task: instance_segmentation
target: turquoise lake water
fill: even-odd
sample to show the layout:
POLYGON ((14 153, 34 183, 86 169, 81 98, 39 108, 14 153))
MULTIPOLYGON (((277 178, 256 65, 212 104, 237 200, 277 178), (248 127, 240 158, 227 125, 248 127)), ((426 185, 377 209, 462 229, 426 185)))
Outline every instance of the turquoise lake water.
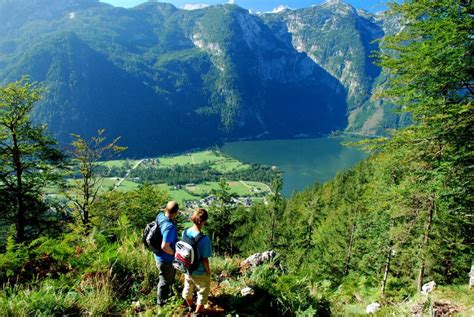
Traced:
POLYGON ((246 141, 227 143, 222 148, 223 152, 241 161, 248 163, 259 163, 274 166, 276 166, 284 172, 283 181, 283 193, 288 196, 295 191, 300 191, 316 182, 324 182, 335 176, 340 171, 345 170, 351 167, 368 155, 359 149, 342 145, 341 142, 353 141, 356 139, 345 137, 327 137, 325 138, 304 139, 272 140, 246 141))

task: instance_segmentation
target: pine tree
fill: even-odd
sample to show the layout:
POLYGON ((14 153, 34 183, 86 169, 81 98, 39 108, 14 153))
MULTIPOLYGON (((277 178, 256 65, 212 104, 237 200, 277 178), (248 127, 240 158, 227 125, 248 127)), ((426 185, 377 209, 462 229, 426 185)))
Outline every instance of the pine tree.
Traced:
POLYGON ((406 24, 402 32, 384 38, 385 53, 381 55, 380 63, 390 75, 389 89, 383 93, 385 97, 393 99, 413 116, 414 125, 395 133, 384 149, 388 154, 400 153, 398 162, 392 162, 401 167, 402 180, 394 187, 400 195, 398 203, 405 219, 393 228, 415 238, 404 242, 405 251, 411 250, 418 260, 417 287, 419 291, 425 275, 439 274, 442 253, 451 253, 451 261, 455 260, 443 274, 450 275, 462 268, 473 253, 468 246, 474 242, 474 226, 471 206, 472 180, 472 130, 474 116, 472 102, 474 88, 472 84, 474 72, 472 30, 474 6, 470 0, 412 1, 393 5, 392 12, 401 15, 406 24))

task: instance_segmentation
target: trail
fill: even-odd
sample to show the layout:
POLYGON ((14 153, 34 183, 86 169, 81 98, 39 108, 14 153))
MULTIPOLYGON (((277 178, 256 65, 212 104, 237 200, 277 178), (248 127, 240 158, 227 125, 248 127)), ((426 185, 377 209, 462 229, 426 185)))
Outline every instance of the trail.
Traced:
POLYGON ((238 181, 250 190, 251 188, 252 190, 252 187, 244 182, 243 180, 238 181))
MULTIPOLYGON (((238 181, 250 190, 253 188, 253 187, 249 185, 242 180, 240 180, 238 181)), ((260 183, 267 187, 269 194, 273 194, 272 190, 271 190, 270 186, 264 183, 260 183)))
POLYGON ((115 184, 113 190, 114 190, 121 186, 121 185, 129 176, 131 172, 131 171, 135 170, 144 160, 145 159, 142 159, 138 161, 131 169, 127 171, 126 175, 115 184))

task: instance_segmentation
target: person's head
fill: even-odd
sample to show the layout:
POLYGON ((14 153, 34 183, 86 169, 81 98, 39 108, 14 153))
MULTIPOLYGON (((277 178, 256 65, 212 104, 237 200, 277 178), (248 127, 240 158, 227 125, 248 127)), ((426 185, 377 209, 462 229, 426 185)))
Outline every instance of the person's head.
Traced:
POLYGON ((179 210, 179 206, 177 202, 175 201, 169 201, 166 206, 165 211, 165 215, 172 220, 176 218, 177 215, 179 210))
POLYGON ((204 224, 208 219, 208 213, 205 209, 201 208, 197 208, 193 213, 191 217, 191 221, 199 227, 202 227, 204 224))

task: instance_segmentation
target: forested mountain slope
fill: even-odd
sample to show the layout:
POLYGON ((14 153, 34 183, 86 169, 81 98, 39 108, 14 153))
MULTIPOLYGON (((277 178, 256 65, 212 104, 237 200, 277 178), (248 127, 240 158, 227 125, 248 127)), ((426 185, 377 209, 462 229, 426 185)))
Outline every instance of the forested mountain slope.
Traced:
POLYGON ((43 82, 48 93, 34 116, 38 122, 47 123, 55 136, 63 143, 68 142, 70 133, 92 135, 98 128, 105 128, 112 134, 121 136, 133 155, 147 155, 215 144, 227 139, 252 138, 262 135, 273 137, 289 137, 302 134, 316 135, 344 129, 367 134, 380 134, 386 127, 397 127, 400 123, 369 99, 379 79, 380 69, 372 64, 371 51, 379 49, 375 41, 384 35, 384 19, 358 10, 342 2, 334 1, 304 9, 270 14, 252 14, 236 5, 220 5, 192 11, 178 9, 169 4, 148 2, 131 9, 116 8, 93 0, 72 0, 55 3, 42 0, 17 1, 3 0, 0 4, 0 15, 5 22, 0 26, 0 82, 7 83, 27 74, 34 80, 43 82))

